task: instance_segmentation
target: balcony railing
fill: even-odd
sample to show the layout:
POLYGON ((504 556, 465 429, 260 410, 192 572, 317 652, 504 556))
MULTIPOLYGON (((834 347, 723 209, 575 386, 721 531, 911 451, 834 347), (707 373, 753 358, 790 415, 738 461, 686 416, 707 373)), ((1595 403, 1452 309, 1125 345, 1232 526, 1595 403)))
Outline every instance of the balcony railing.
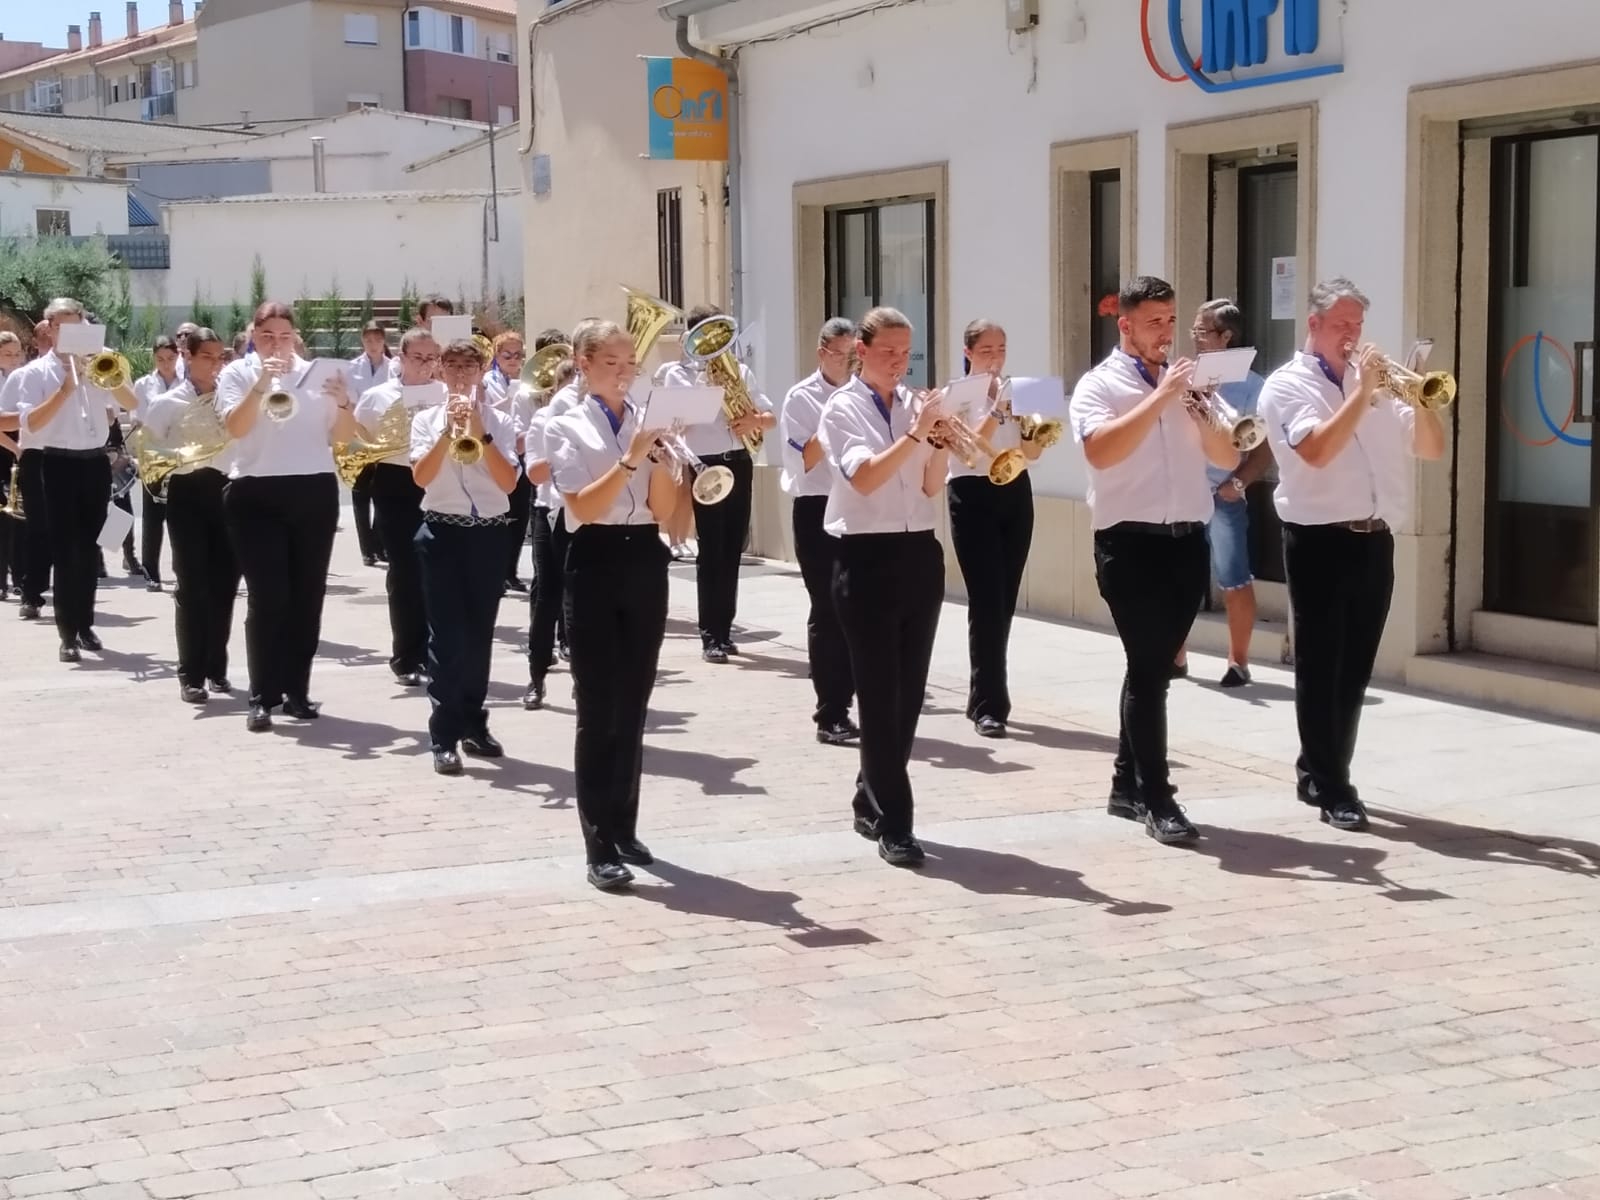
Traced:
POLYGON ((175 91, 145 97, 142 103, 142 121, 155 121, 167 118, 174 118, 176 109, 175 100, 175 91))

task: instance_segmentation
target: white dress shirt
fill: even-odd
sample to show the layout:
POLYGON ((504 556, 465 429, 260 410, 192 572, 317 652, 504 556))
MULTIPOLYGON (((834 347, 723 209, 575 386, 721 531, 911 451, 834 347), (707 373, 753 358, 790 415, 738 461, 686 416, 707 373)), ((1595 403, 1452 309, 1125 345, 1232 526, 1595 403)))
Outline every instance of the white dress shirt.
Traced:
MULTIPOLYGON (((186 378, 170 389, 152 394, 142 406, 144 413, 141 422, 149 435, 159 446, 172 446, 181 423, 195 405, 203 404, 210 407, 215 414, 220 425, 222 418, 215 391, 206 399, 201 399, 190 381, 186 378)), ((191 465, 178 468, 171 474, 182 475, 205 469, 216 470, 226 474, 231 470, 235 444, 230 442, 221 454, 200 466, 191 465)))
POLYGON ((1332 417, 1356 382, 1356 370, 1347 368, 1342 388, 1325 373, 1317 356, 1301 352, 1269 377, 1259 396, 1259 410, 1278 464, 1279 481, 1275 491, 1275 506, 1282 522, 1296 524, 1323 524, 1379 518, 1396 528, 1406 522, 1410 514, 1412 482, 1411 465, 1416 415, 1412 407, 1386 393, 1378 393, 1376 404, 1363 413, 1352 438, 1341 451, 1320 469, 1305 462, 1294 448, 1321 422, 1332 417))
MULTIPOLYGON (((294 417, 278 423, 261 411, 249 432, 235 441, 235 455, 229 474, 229 478, 307 475, 334 472, 334 465, 330 441, 338 413, 337 404, 325 395, 293 387, 290 381, 304 372, 309 364, 297 356, 279 384, 294 394, 298 407, 294 417)), ((217 382, 217 403, 225 418, 243 403, 261 403, 247 398, 261 371, 261 358, 253 353, 224 367, 217 382)))
POLYGON ((900 386, 891 398, 887 423, 872 389, 858 376, 832 394, 823 408, 818 435, 831 471, 829 496, 824 515, 824 529, 834 536, 861 534, 933 531, 939 502, 923 492, 923 475, 932 450, 925 442, 905 458, 896 474, 869 495, 859 492, 849 480, 864 463, 886 450, 911 429, 910 391, 900 386))
MULTIPOLYGON (((396 378, 368 388, 354 405, 353 416, 365 435, 376 437, 385 417, 394 404, 403 404, 410 408, 413 423, 417 410, 445 403, 447 393, 444 384, 434 381, 427 385, 431 398, 422 404, 407 396, 407 388, 396 378)), ((403 450, 382 460, 382 464, 410 468, 412 461, 408 450, 403 450)))
MULTIPOLYGON (((522 408, 518 407, 516 428, 524 443, 525 473, 529 473, 536 464, 542 462, 549 465, 548 430, 552 414, 552 405, 548 403, 541 407, 530 411, 524 415, 522 408)), ((559 491, 552 482, 534 483, 536 505, 555 511, 562 503, 559 491)))
MULTIPOLYGON (((20 416, 23 378, 24 373, 34 366, 34 362, 28 362, 11 371, 0 383, 0 414, 20 416)), ((19 452, 37 448, 40 444, 36 436, 27 427, 26 422, 19 422, 19 428, 11 435, 18 444, 19 452)))
MULTIPOLYGON (((467 466, 457 463, 446 454, 439 471, 425 489, 421 505, 424 512, 435 512, 461 516, 490 517, 504 516, 509 510, 509 494, 493 480, 484 461, 467 466)), ((425 457, 446 433, 449 422, 448 406, 443 404, 424 407, 413 417, 410 458, 413 464, 425 457)), ((494 439, 484 447, 484 455, 499 454, 509 463, 515 463, 514 433, 509 418, 483 403, 480 411, 485 433, 494 439)))
MULTIPOLYGON (((86 383, 81 383, 75 392, 67 397, 52 419, 39 428, 33 428, 30 446, 80 451, 104 448, 110 436, 110 408, 116 403, 108 392, 86 383)), ((23 430, 29 430, 28 413, 48 401, 70 376, 71 368, 51 351, 19 370, 13 377, 19 390, 16 402, 23 430)), ((13 381, 7 380, 8 391, 13 381)))
MULTIPOLYGON (((1126 521, 1160 524, 1207 521, 1215 509, 1199 426, 1179 402, 1174 402, 1161 413, 1155 425, 1127 459, 1107 468, 1088 467, 1087 499, 1091 508, 1093 529, 1102 530, 1126 521)), ((1099 427, 1130 412, 1151 394, 1156 384, 1143 375, 1140 362, 1118 348, 1081 378, 1070 401, 1069 416, 1074 437, 1080 445, 1099 427)))
POLYGON ((499 411, 510 414, 517 396, 521 381, 511 379, 500 372, 495 365, 482 375, 481 383, 483 392, 492 406, 499 411))
MULTIPOLYGON (((640 410, 631 400, 626 401, 621 424, 614 430, 604 402, 592 397, 570 410, 549 420, 545 438, 555 486, 563 494, 576 494, 605 475, 626 453, 639 427, 640 410)), ((591 524, 618 525, 649 525, 657 522, 648 505, 649 480, 656 464, 647 459, 632 472, 606 514, 591 524)), ((566 529, 575 531, 583 525, 569 509, 566 514, 566 529)))
POLYGON ((156 396, 170 391, 187 378, 181 370, 175 373, 174 379, 170 382, 163 379, 158 372, 153 371, 134 382, 131 388, 139 404, 131 415, 134 421, 141 423, 146 422, 149 403, 156 396))
MULTIPOLYGON (((719 413, 718 417, 711 423, 687 427, 684 438, 692 451, 702 458, 745 449, 743 442, 733 434, 724 415, 719 413)), ((692 362, 679 362, 667 366, 658 372, 655 386, 670 387, 693 386, 698 387, 711 386, 702 367, 692 362)), ((756 408, 762 412, 772 412, 771 403, 761 391, 749 369, 740 363, 740 376, 756 408)))
MULTIPOLYGON (((1020 450, 1022 443, 1020 426, 1015 418, 1011 417, 1000 422, 987 440, 997 453, 1007 450, 1020 450)), ((981 476, 987 478, 989 463, 981 460, 978 466, 970 467, 955 454, 951 454, 947 479, 981 476)), ((987 417, 991 403, 986 395, 977 412, 959 414, 975 432, 987 417)), ((1011 386, 1009 378, 1001 384, 995 403, 1002 404, 1009 402, 1011 394, 1011 386)))
POLYGON ((575 409, 585 398, 577 379, 561 388, 552 396, 547 406, 551 413, 551 420, 575 409))
POLYGON ((350 361, 347 382, 350 397, 359 397, 372 388, 391 379, 398 378, 398 356, 380 358, 375 365, 365 352, 350 361))
POLYGON ((783 440, 780 457, 782 468, 780 480, 783 491, 795 497, 826 496, 832 488, 833 473, 825 457, 809 472, 804 465, 804 447, 818 432, 825 403, 836 389, 818 370, 799 382, 787 393, 782 406, 778 431, 783 440))

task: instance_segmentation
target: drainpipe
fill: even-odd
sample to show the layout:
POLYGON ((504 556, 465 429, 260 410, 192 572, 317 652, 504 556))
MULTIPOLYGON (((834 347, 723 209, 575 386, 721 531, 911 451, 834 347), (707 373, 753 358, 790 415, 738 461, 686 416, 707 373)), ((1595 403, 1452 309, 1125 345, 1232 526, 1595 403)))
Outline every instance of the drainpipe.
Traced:
POLYGON ((326 191, 325 161, 325 140, 322 136, 311 137, 312 147, 313 175, 313 187, 315 192, 322 193, 326 191))
POLYGON ((740 84, 736 52, 725 56, 710 53, 691 43, 688 15, 675 16, 677 46, 685 56, 715 66, 728 76, 728 154, 726 184, 728 196, 729 282, 730 316, 742 326, 743 284, 742 213, 741 180, 742 169, 740 84))

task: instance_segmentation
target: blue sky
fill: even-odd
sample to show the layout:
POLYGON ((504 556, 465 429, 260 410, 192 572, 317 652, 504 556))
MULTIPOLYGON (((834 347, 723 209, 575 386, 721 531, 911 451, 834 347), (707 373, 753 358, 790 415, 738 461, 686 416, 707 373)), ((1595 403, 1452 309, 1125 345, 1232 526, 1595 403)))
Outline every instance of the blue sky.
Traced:
MULTIPOLYGON (((124 36, 126 0, 46 0, 42 3, 25 0, 0 0, 0 33, 8 40, 23 42, 37 41, 54 46, 65 46, 67 25, 77 23, 87 33, 88 14, 92 11, 101 11, 105 40, 110 41, 124 36)), ((142 31, 165 24, 168 18, 168 0, 139 0, 139 20, 142 31)), ((185 16, 193 16, 194 0, 185 0, 185 16)))

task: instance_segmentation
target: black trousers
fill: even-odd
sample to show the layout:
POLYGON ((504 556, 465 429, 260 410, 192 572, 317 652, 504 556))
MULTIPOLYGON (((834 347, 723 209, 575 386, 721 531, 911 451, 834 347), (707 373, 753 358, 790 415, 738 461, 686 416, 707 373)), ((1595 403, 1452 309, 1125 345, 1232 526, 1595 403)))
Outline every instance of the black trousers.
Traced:
POLYGON ((699 630, 703 647, 731 643, 731 627, 736 616, 740 561, 750 525, 753 488, 753 463, 748 451, 739 450, 703 459, 708 466, 724 465, 733 471, 734 487, 728 496, 716 505, 694 504, 697 542, 696 570, 699 630))
POLYGON ((1285 567, 1293 617, 1296 713, 1301 747, 1296 766, 1299 798, 1320 806, 1358 798, 1350 778, 1361 713, 1390 606, 1394 582, 1394 538, 1389 532, 1360 533, 1337 526, 1283 525, 1285 567))
POLYGON ((245 477, 230 481, 224 488, 224 511, 229 533, 248 588, 245 630, 251 704, 271 707, 282 703, 285 697, 307 699, 312 664, 318 645, 329 563, 338 522, 339 501, 337 477, 332 472, 309 475, 245 477))
POLYGON ((363 469, 358 475, 351 489, 353 517, 357 535, 359 551, 364 558, 385 556, 386 544, 382 537, 381 529, 375 527, 373 518, 374 504, 373 483, 374 475, 380 464, 372 464, 363 469))
POLYGON ((533 577, 530 590, 530 619, 528 637, 528 650, 530 682, 541 683, 548 672, 554 650, 558 624, 562 621, 562 603, 563 581, 556 548, 556 531, 551 522, 549 508, 535 504, 531 514, 533 577))
POLYGON ((970 677, 966 717, 974 721, 987 717, 1003 722, 1009 720, 1011 705, 1008 684, 1007 648, 1029 552, 1034 522, 1033 496, 1028 472, 1023 472, 1012 484, 998 485, 983 476, 959 477, 949 482, 948 493, 952 543, 966 586, 970 677))
POLYGON ((792 509, 792 531, 797 558, 810 602, 807 620, 807 649, 810 674, 816 699, 814 721, 818 727, 828 727, 847 722, 854 689, 849 653, 832 594, 832 580, 838 540, 825 532, 823 522, 827 496, 796 497, 792 509))
POLYGON ((25 508, 25 520, 21 528, 22 600, 36 606, 42 604, 43 593, 52 587, 53 554, 43 476, 44 450, 31 448, 22 452, 19 462, 19 484, 25 508))
POLYGON ((169 478, 165 518, 170 525, 174 587, 174 606, 178 662, 177 673, 181 684, 201 687, 205 681, 227 678, 228 652, 236 596, 241 573, 228 531, 224 509, 225 477, 217 470, 205 468, 169 478))
POLYGON ((913 798, 908 768, 921 710, 944 590, 943 551, 934 533, 930 532, 850 535, 838 539, 832 590, 856 685, 860 730, 860 765, 853 804, 855 815, 875 823, 882 837, 908 836, 913 830, 913 798))
MULTIPOLYGON (((16 521, 6 518, 0 520, 0 589, 5 589, 15 584, 20 591, 22 585, 22 539, 24 532, 16 521)), ((0 447, 0 502, 10 503, 11 477, 16 458, 10 450, 0 447)))
POLYGON ((1098 589, 1108 605, 1125 653, 1126 665, 1120 700, 1119 746, 1114 765, 1113 788, 1160 810, 1174 803, 1167 753, 1167 700, 1172 662, 1188 636, 1209 582, 1209 553, 1202 524, 1192 530, 1179 536, 1115 526, 1094 532, 1094 551, 1098 589))
POLYGON ((141 484, 141 527, 140 560, 148 579, 158 580, 162 577, 160 565, 168 513, 166 505, 157 501, 148 489, 141 484))
POLYGON ((506 561, 503 579, 509 581, 519 577, 520 561, 523 546, 527 539, 530 514, 533 495, 531 484, 522 468, 522 460, 519 456, 517 460, 518 472, 516 484, 508 496, 509 504, 509 524, 506 528, 506 561))
POLYGON ((110 496, 111 477, 110 462, 103 449, 86 452, 44 451, 42 471, 46 508, 50 514, 49 531, 55 574, 53 607, 57 629, 63 643, 74 639, 93 628, 99 559, 98 536, 103 525, 110 496))
POLYGON ((486 704, 496 615, 503 590, 503 524, 461 526, 424 518, 415 533, 414 542, 428 617, 428 694, 433 706, 429 722, 430 742, 435 751, 454 750, 462 738, 486 734, 488 719, 486 704))
POLYGON ((428 655, 428 626, 426 617, 425 596, 415 539, 422 520, 422 489, 415 484, 410 468, 384 462, 371 468, 370 496, 375 510, 377 537, 389 556, 385 582, 392 639, 390 667, 397 675, 423 671, 428 655))
POLYGON ((616 844, 636 837, 645 721, 666 626, 669 552, 660 541, 657 525, 586 525, 571 533, 565 561, 565 615, 571 647, 576 723, 574 759, 578 811, 589 863, 616 861, 616 844))
MULTIPOLYGON (((136 521, 131 523, 124 537, 122 544, 124 563, 130 566, 136 562, 134 528, 138 525, 136 521)), ((131 493, 125 492, 110 502, 120 510, 132 516, 133 512, 131 493)), ((102 558, 101 550, 97 545, 97 567, 102 558)))

